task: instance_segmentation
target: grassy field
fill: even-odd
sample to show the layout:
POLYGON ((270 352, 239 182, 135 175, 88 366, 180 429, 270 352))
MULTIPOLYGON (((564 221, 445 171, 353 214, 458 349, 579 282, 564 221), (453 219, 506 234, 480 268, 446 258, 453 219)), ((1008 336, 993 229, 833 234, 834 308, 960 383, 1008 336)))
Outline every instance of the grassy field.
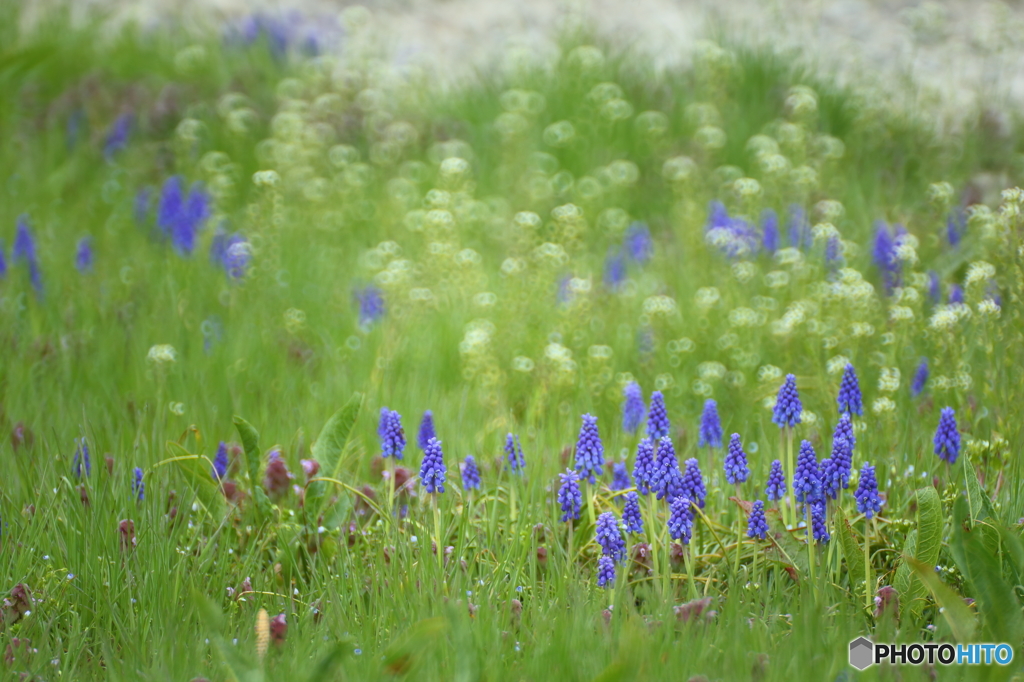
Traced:
POLYGON ((1012 190, 1023 170, 1016 124, 1007 135, 984 114, 966 115, 962 132, 946 136, 872 93, 839 88, 785 56, 728 43, 699 45, 690 70, 661 73, 583 33, 569 32, 555 63, 512 52, 501 70, 443 89, 412 67, 385 61, 358 41, 359 15, 349 12, 336 32, 265 16, 212 33, 74 25, 60 13, 28 33, 18 32, 19 4, 0 1, 0 254, 0 425, 0 561, 2 678, 50 680, 331 679, 572 680, 1021 679, 1021 665, 852 670, 847 643, 863 634, 881 642, 1009 642, 1019 655, 1024 635, 1021 446, 1024 191, 1012 190), (624 394, 632 383, 665 399, 669 440, 653 442, 667 499, 685 493, 686 504, 639 494, 643 532, 596 535, 602 512, 621 516, 635 486, 635 455, 658 424, 624 420, 624 394), (593 439, 577 447, 584 414, 596 415, 605 464, 565 520, 561 472, 590 466, 593 439), (802 440, 806 502, 766 498, 770 464, 780 459, 790 489, 802 440), (852 456, 849 483, 815 504, 818 460, 837 458, 852 456), (748 456, 749 478, 733 486, 722 468, 733 432, 748 456), (448 467, 443 492, 428 492, 423 446, 448 467), (863 465, 875 466, 881 508, 867 521, 864 489, 863 465), (382 407, 402 415, 404 451, 379 429, 382 407), (802 405, 786 418, 779 388, 791 373, 802 405), (836 401, 847 364, 860 380, 852 405, 836 401), (766 504, 766 536, 747 534, 752 501, 766 504), (806 516, 814 506, 827 533, 807 541, 806 516), (834 436, 842 412, 850 412, 855 444, 834 436), (525 467, 508 465, 507 435, 517 436, 525 467), (427 409, 440 444, 419 437, 427 409), (467 457, 479 468, 480 487, 466 487, 467 457), (723 431, 718 441, 706 401, 714 399, 723 431), (693 515, 692 537, 676 537, 684 516, 693 515), (936 430, 954 444, 936 455, 936 430), (620 461, 630 480, 612 477, 620 461))

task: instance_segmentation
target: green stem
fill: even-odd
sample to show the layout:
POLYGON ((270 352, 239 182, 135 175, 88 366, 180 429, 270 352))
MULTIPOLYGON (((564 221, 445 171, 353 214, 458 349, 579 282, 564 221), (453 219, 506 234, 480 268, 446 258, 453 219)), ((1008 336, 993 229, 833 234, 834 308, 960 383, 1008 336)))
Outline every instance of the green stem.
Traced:
POLYGON ((792 483, 795 473, 795 465, 793 451, 793 434, 792 427, 786 427, 787 451, 787 467, 784 475, 791 483, 788 487, 789 491, 788 504, 786 506, 789 511, 789 519, 788 524, 794 527, 797 525, 797 516, 795 492, 792 483))
POLYGON ((686 565, 687 575, 687 580, 689 587, 689 591, 691 600, 698 598, 698 594, 695 581, 690 548, 689 544, 683 546, 684 560, 686 565))
POLYGON ((657 541, 658 537, 656 519, 656 500, 654 492, 649 492, 647 496, 648 515, 647 528, 646 526, 652 569, 657 572, 660 568, 657 561, 657 541))
POLYGON ((810 512, 809 505, 805 505, 807 508, 806 531, 806 539, 808 551, 809 574, 811 587, 815 600, 817 599, 817 589, 815 575, 816 556, 814 551, 815 543, 813 536, 812 521, 810 517, 810 512))
POLYGON ((514 523, 518 519, 517 500, 517 493, 516 488, 515 477, 514 475, 510 477, 509 486, 510 512, 510 521, 514 523))
POLYGON ((870 584, 871 580, 870 549, 870 521, 865 517, 864 559, 865 569, 865 608, 870 612, 872 603, 871 596, 871 588, 870 584))
POLYGON ((442 539, 439 495, 435 492, 432 496, 432 502, 434 518, 435 536, 435 541, 437 549, 437 557, 438 565, 442 581, 444 578, 444 545, 442 539))

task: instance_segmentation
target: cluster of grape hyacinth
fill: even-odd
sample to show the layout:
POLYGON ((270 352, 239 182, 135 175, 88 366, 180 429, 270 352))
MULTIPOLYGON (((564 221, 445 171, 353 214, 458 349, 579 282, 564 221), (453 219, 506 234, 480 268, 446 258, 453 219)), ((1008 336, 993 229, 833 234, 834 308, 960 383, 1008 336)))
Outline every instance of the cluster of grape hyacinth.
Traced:
POLYGON ((441 442, 436 437, 432 437, 426 445, 420 471, 420 481, 428 493, 444 493, 447 469, 444 462, 441 442))
POLYGON ((646 407, 643 400, 642 390, 639 384, 635 382, 631 382, 624 389, 624 394, 625 400, 623 404, 623 428, 627 433, 635 434, 644 420, 646 413, 646 407))
POLYGON ((382 450, 382 454, 384 458, 392 457, 399 460, 403 458, 406 443, 404 431, 399 413, 386 407, 382 407, 378 429, 382 450))
POLYGON ((934 453, 950 464, 955 464, 959 455, 961 446, 961 440, 956 421, 954 409, 945 406, 940 413, 940 420, 934 438, 934 453))
POLYGON ((585 413, 582 418, 582 424, 576 447, 575 468, 580 474, 581 478, 586 478, 592 485, 596 484, 595 475, 603 475, 604 450, 597 426, 597 417, 585 413))
POLYGON ((481 481, 479 469, 476 464, 475 459, 472 455, 468 455, 463 459, 462 472, 463 489, 468 490, 476 490, 480 488, 481 481))
POLYGON ((582 504, 582 496, 579 484, 579 475, 573 469, 567 469, 565 473, 559 474, 561 482, 557 495, 557 501, 562 512, 561 521, 578 520, 582 504))
POLYGON ((730 485, 738 485, 744 483, 750 475, 750 471, 747 462, 747 455, 743 449, 740 437, 738 433, 733 433, 731 436, 726 457, 724 463, 724 468, 727 480, 730 485))
POLYGON ((717 403, 713 400, 706 400, 702 415, 698 435, 698 447, 702 447, 721 448, 723 435, 720 418, 717 409, 717 403))
POLYGON ((506 437, 505 448, 505 452, 509 467, 512 472, 521 474, 524 472, 526 464, 522 447, 517 436, 509 432, 506 437))

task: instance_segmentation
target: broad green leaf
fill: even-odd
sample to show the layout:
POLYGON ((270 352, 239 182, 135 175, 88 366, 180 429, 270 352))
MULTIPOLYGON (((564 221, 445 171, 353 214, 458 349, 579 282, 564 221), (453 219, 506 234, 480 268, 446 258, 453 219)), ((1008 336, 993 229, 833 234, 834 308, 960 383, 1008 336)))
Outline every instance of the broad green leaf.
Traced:
POLYGON ((961 457, 962 466, 965 484, 965 492, 972 521, 976 521, 981 518, 987 507, 987 500, 981 487, 978 479, 976 471, 968 456, 965 452, 961 457))
POLYGON ((1021 605, 1014 592, 1001 575, 1001 558, 984 536, 988 532, 998 538, 998 533, 986 526, 979 525, 973 529, 965 528, 964 524, 954 523, 952 544, 957 548, 954 557, 961 572, 965 577, 978 604, 983 620, 987 641, 1019 643, 1024 633, 1024 617, 1021 612, 1021 605))
POLYGON ((324 426, 312 448, 312 456, 321 465, 321 470, 331 477, 338 478, 340 473, 341 456, 349 440, 363 401, 363 394, 356 392, 344 406, 334 413, 324 426))
POLYGON ((864 556, 863 549, 856 539, 853 529, 841 507, 836 507, 835 522, 840 544, 844 555, 849 573, 851 587, 864 580, 864 556))
POLYGON ((251 424, 239 416, 234 416, 233 421, 242 443, 245 461, 245 470, 249 475, 251 487, 256 488, 259 483, 259 475, 261 467, 261 460, 259 446, 259 434, 251 424))
POLYGON ((943 523, 940 500, 935 489, 930 486, 916 490, 915 494, 917 502, 917 527, 907 538, 903 551, 903 560, 898 568, 894 584, 900 596, 901 614, 915 622, 924 608, 925 586, 914 574, 907 560, 909 557, 924 565, 934 567, 937 563, 942 542, 943 523))
POLYGON ((1015 573, 1013 577, 1016 584, 1021 584, 1024 573, 1024 544, 1018 534, 1008 528, 1001 526, 994 526, 1000 537, 1001 544, 1004 551, 1003 554, 1010 563, 1015 573))
POLYGON ((949 625, 954 636, 958 642, 971 642, 977 629, 977 623, 975 617, 966 604, 961 596, 957 594, 940 579, 936 573, 933 565, 923 563, 913 558, 907 558, 907 562, 916 576, 921 580, 931 593, 936 602, 942 609, 941 613, 949 625))
MULTIPOLYGON (((349 440, 363 401, 363 394, 355 393, 345 405, 332 415, 321 431, 312 449, 312 456, 320 465, 324 476, 339 479, 342 460, 341 456, 349 440)), ((310 523, 315 522, 321 512, 329 490, 329 483, 325 481, 313 481, 307 486, 306 497, 306 510, 310 517, 310 523)))

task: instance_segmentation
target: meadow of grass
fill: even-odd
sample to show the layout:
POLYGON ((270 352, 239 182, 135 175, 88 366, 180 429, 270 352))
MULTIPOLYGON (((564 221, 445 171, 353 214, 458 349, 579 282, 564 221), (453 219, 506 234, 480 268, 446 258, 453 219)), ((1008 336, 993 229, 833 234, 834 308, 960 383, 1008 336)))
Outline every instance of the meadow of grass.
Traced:
POLYGON ((0 1, 0 256, 0 425, 0 564, 4 679, 137 679, 772 680, 852 678, 846 644, 862 634, 883 641, 1008 642, 1019 655, 1009 667, 868 669, 862 679, 1011 679, 1021 668, 1023 571, 1020 403, 1024 399, 1020 304, 1024 288, 1020 138, 969 114, 957 135, 938 136, 925 115, 915 117, 866 91, 838 87, 786 56, 727 43, 700 45, 688 69, 661 73, 581 32, 569 32, 554 63, 513 51, 502 68, 458 86, 440 86, 413 67, 383 60, 359 38, 359 13, 331 37, 267 16, 214 33, 73 23, 60 12, 19 33, 19 4, 0 1), (624 428, 624 390, 632 383, 663 396, 677 460, 697 459, 707 491, 686 545, 668 538, 669 500, 640 495, 644 532, 628 534, 615 579, 599 587, 597 516, 621 512, 635 481, 612 480, 614 462, 630 475, 647 426, 624 428), (792 462, 805 439, 820 459, 840 453, 838 389, 847 364, 855 368, 863 394, 863 414, 853 413, 852 477, 827 504, 826 538, 808 543, 803 509, 764 497, 770 464, 780 459, 792 489, 792 462), (594 485, 582 481, 579 517, 563 523, 559 474, 575 466, 583 414, 596 415, 606 465, 594 485), (725 438, 737 432, 748 457, 750 478, 736 487, 725 480, 723 447, 699 447, 706 400, 715 400, 725 438), (443 492, 429 493, 420 479, 420 418, 430 409, 448 470, 443 492), (378 427, 383 406, 400 413, 407 443, 401 461, 384 457, 378 427), (799 423, 781 430, 773 420, 776 394, 791 373, 802 401, 799 423), (855 494, 863 464, 874 465, 882 506, 869 523, 855 494), (934 437, 944 408, 954 410, 959 456, 938 457, 934 437), (982 173, 1006 179, 1006 191, 986 207, 973 180, 982 173), (767 537, 748 537, 747 512, 755 499, 767 504, 767 537), (518 436, 526 466, 514 472, 505 450, 508 433, 518 436), (472 454, 481 486, 468 490, 461 468, 472 454))

